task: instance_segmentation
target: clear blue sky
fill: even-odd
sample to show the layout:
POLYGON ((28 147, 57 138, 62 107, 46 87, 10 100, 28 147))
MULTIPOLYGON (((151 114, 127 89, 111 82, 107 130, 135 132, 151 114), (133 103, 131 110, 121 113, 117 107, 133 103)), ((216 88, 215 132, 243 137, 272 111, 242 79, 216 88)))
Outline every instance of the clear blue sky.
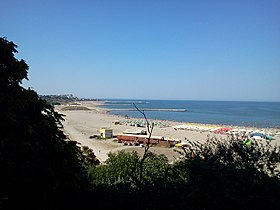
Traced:
POLYGON ((280 101, 280 0, 161 0, 68 0, 10 0, 1 2, 0 23, 0 36, 5 36, 19 46, 17 58, 22 58, 30 65, 29 80, 23 84, 27 87, 32 87, 40 94, 66 94, 71 93, 79 97, 97 98, 156 99, 233 100, 280 101))

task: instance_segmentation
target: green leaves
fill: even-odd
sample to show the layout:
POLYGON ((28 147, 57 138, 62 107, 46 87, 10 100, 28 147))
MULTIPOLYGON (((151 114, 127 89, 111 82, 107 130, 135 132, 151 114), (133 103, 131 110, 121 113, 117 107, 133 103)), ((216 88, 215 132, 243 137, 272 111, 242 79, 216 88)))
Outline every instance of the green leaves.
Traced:
POLYGON ((134 182, 136 177, 137 177, 137 172, 139 164, 139 160, 140 158, 136 152, 129 153, 123 152, 125 151, 121 151, 117 153, 109 153, 108 155, 108 159, 105 163, 105 165, 98 166, 91 168, 90 173, 91 181, 93 185, 97 186, 106 184, 111 186, 113 185, 117 185, 121 183, 132 183, 134 182))
MULTIPOLYGON (((117 202, 121 199, 131 198, 132 207, 136 205, 140 208, 153 209, 184 209, 187 207, 191 209, 240 209, 245 206, 249 209, 257 209, 258 207, 272 209, 278 206, 278 198, 280 191, 279 173, 276 166, 279 164, 279 147, 257 143, 253 143, 249 146, 235 139, 223 139, 209 138, 205 144, 194 142, 190 143, 188 148, 186 148, 186 159, 172 165, 168 164, 167 158, 163 155, 158 155, 148 152, 143 165, 143 180, 140 179, 140 165, 141 159, 136 152, 128 153, 122 151, 117 153, 110 153, 109 158, 105 164, 91 168, 90 173, 90 178, 92 186, 98 192, 110 193, 114 196, 113 203, 117 202), (141 198, 144 203, 139 201, 137 198, 141 198)), ((119 204, 118 208, 127 207, 126 205, 119 204)))
POLYGON ((225 166, 230 166, 239 169, 254 168, 259 171, 268 175, 275 175, 279 173, 277 166, 280 161, 280 146, 272 146, 270 142, 265 142, 265 143, 254 141, 251 145, 247 145, 242 142, 243 141, 232 138, 230 139, 223 139, 209 138, 205 144, 203 144, 196 142, 190 142, 190 147, 185 148, 186 157, 190 160, 194 157, 204 160, 205 162, 218 163, 225 166))

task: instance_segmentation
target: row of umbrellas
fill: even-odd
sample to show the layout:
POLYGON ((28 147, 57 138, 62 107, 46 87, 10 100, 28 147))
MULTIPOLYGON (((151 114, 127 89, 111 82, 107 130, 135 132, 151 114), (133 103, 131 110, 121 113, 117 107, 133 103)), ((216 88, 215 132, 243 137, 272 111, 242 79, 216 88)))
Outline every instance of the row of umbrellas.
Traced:
MULTIPOLYGON (((127 120, 122 120, 121 119, 120 124, 123 124, 133 126, 146 127, 147 123, 146 120, 140 119, 125 119, 127 120)), ((152 121, 148 120, 149 124, 154 124, 154 126, 165 127, 169 126, 168 124, 161 121, 152 121)))
POLYGON ((240 134, 251 135, 253 134, 271 136, 276 135, 280 132, 273 133, 265 130, 257 130, 240 128, 224 127, 219 126, 215 125, 205 125, 187 124, 182 124, 184 125, 179 125, 173 126, 174 129, 183 130, 202 131, 207 131, 215 133, 224 134, 240 134))

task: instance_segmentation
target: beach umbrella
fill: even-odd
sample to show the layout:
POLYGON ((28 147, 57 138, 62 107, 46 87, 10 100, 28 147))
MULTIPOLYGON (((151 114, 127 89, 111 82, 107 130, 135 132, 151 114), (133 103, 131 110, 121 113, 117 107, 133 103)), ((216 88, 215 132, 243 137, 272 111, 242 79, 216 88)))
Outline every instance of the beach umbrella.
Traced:
POLYGON ((233 128, 225 127, 220 129, 225 132, 232 130, 232 129, 233 128))

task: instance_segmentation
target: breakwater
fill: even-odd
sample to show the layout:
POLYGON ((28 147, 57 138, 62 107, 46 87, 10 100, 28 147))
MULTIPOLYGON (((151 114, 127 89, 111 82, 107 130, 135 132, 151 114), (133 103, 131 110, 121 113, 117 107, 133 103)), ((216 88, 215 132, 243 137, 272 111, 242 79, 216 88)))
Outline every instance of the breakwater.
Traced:
MULTIPOLYGON (((187 112, 187 109, 171 109, 165 108, 161 109, 151 108, 145 108, 143 109, 139 109, 142 111, 151 111, 166 112, 187 112)), ((109 111, 138 111, 134 108, 130 108, 132 109, 109 109, 109 111)))
MULTIPOLYGON (((232 125, 236 126, 259 127, 280 128, 280 102, 249 102, 227 101, 187 101, 165 100, 146 100, 148 101, 141 100, 142 104, 137 104, 137 107, 141 110, 147 111, 147 117, 151 119, 169 120, 173 121, 199 123, 213 124, 232 125)), ((114 99, 114 102, 106 101, 104 108, 111 110, 112 114, 126 115, 130 117, 141 118, 142 116, 135 108, 132 104, 136 101, 132 101, 129 105, 128 100, 125 100, 126 106, 123 100, 118 100, 121 105, 117 105, 114 99)))

